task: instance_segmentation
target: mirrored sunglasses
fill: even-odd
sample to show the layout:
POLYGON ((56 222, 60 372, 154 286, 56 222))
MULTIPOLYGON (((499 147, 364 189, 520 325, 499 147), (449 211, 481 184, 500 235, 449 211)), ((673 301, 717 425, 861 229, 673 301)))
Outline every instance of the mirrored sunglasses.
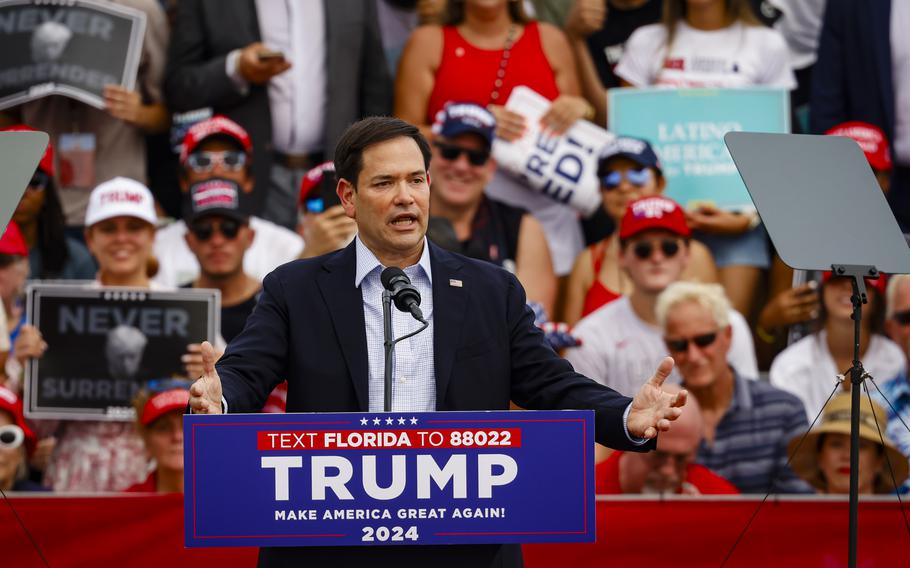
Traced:
POLYGON ((17 425, 6 425, 4 426, 0 426, 0 448, 9 449, 15 449, 21 446, 24 440, 24 431, 17 425))
POLYGON ((482 166, 486 164, 490 157, 489 151, 483 150, 465 148, 460 146, 441 142, 434 142, 434 144, 439 150, 441 157, 448 161, 454 161, 458 159, 462 153, 466 154, 470 164, 474 166, 482 166))
MULTIPOLYGON (((633 244, 633 252, 639 260, 646 260, 651 257, 657 247, 653 241, 641 241, 633 244)), ((680 246, 678 240, 668 239, 664 239, 659 242, 659 247, 662 253, 665 258, 672 258, 678 253, 680 246)))
POLYGON ((222 234, 227 239, 231 240, 236 238, 242 225, 240 222, 232 219, 224 219, 218 222, 210 221, 196 221, 190 225, 190 230, 198 241, 205 242, 211 238, 216 230, 222 234))
POLYGON ((643 187, 649 182, 651 174, 649 168, 643 168, 638 170, 632 169, 626 170, 624 173, 619 171, 611 171, 600 178, 602 188, 609 190, 617 188, 620 184, 624 175, 629 183, 637 187, 643 187))
POLYGON ((245 166, 247 157, 245 153, 238 151, 206 151, 191 153, 187 158, 187 164, 194 172, 201 173, 206 173, 211 171, 219 164, 229 171, 238 171, 245 166))
POLYGON ((690 341, 700 348, 704 348, 714 343, 717 337, 718 333, 717 331, 695 336, 691 338, 665 338, 665 343, 671 352, 682 353, 687 351, 690 341))

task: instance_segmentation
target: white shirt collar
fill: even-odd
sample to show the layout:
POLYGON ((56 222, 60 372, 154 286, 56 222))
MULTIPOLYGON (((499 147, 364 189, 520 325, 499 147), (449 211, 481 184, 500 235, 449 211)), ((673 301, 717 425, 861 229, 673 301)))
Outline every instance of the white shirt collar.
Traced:
MULTIPOLYGON (((376 257, 372 251, 367 247, 357 235, 355 239, 356 266, 354 283, 355 287, 359 287, 364 279, 368 275, 378 267, 385 268, 376 257)), ((432 283, 432 276, 428 242, 424 236, 422 254, 417 264, 423 271, 431 285, 432 283)))

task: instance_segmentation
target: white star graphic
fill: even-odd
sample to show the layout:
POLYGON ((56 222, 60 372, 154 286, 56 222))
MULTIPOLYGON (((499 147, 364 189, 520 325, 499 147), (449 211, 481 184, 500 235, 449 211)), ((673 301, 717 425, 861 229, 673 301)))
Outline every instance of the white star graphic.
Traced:
POLYGON ((404 425, 406 422, 405 418, 401 417, 398 420, 398 424, 400 425, 404 425))
POLYGON ((410 420, 411 425, 416 425, 418 421, 417 418, 413 417, 410 420))
POLYGON ((378 417, 373 419, 373 424, 376 425, 380 425, 381 421, 378 417))
POLYGON ((392 425, 394 421, 391 417, 390 417, 386 419, 386 424, 388 425, 392 425))
POLYGON ((368 423, 368 419, 364 417, 360 421, 361 425, 367 425, 368 423))

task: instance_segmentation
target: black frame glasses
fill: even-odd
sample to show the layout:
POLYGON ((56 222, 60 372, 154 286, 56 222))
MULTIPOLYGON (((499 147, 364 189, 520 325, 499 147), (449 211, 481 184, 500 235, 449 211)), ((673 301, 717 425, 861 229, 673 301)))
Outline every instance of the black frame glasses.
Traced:
POLYGON ((222 234, 226 239, 231 240, 235 239, 244 224, 234 219, 222 219, 218 221, 206 220, 196 221, 190 224, 189 229, 193 234, 195 238, 201 242, 206 242, 211 238, 216 230, 222 234))
POLYGON ((632 247, 633 252, 639 260, 646 260, 650 258, 656 248, 660 248, 662 253, 665 258, 672 258, 680 251, 680 242, 676 239, 661 239, 657 247, 653 241, 640 241, 633 244, 632 247))
POLYGON ((665 338, 665 343, 671 352, 680 353, 688 351, 690 341, 700 348, 705 348, 711 345, 716 341, 719 331, 715 331, 698 335, 689 338, 665 338))
POLYGON ((441 157, 448 161, 456 161, 462 153, 466 154, 470 164, 474 166, 482 166, 486 164, 490 157, 490 152, 486 150, 472 149, 467 148, 453 144, 435 141, 434 145, 439 151, 441 157))

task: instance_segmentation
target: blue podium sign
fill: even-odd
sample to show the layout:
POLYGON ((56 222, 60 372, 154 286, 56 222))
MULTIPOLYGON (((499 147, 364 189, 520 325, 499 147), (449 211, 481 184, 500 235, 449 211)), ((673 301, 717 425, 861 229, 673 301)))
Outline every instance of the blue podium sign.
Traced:
POLYGON ((593 461, 594 428, 593 411, 513 411, 509 412, 368 413, 188 415, 184 417, 185 451, 185 542, 187 547, 268 546, 330 546, 547 542, 594 542, 595 534, 593 461))

